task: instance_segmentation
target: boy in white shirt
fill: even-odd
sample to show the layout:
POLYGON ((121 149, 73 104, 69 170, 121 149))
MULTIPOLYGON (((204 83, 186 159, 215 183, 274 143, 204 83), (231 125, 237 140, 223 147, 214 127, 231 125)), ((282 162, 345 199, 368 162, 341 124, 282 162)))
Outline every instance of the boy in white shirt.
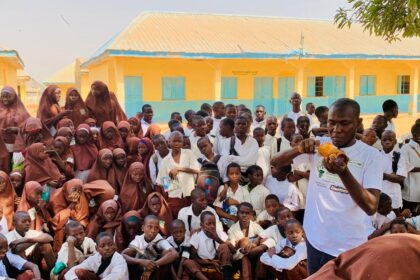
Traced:
POLYGON ((171 273, 174 279, 182 279, 183 271, 183 267, 185 260, 190 258, 190 251, 189 236, 186 235, 186 230, 185 225, 183 221, 178 219, 174 219, 171 224, 171 235, 166 239, 169 243, 178 253, 178 257, 171 267, 171 273))
POLYGON ((373 145, 373 147, 379 150, 379 151, 382 150, 381 140, 382 134, 385 130, 387 126, 387 120, 384 116, 380 115, 377 115, 373 120, 372 125, 372 129, 374 129, 376 133, 376 141, 373 145))
MULTIPOLYGON (((203 117, 198 115, 195 115, 192 119, 192 126, 194 130, 189 137, 191 146, 191 149, 197 159, 198 158, 202 156, 202 155, 197 145, 198 140, 203 137, 207 136, 207 126, 205 121, 203 117)), ((211 136, 209 139, 212 143, 213 145, 213 139, 211 136)))
POLYGON ((278 121, 276 117, 274 116, 268 116, 266 122, 266 133, 267 131, 265 138, 265 145, 269 147, 270 148, 270 152, 274 141, 278 140, 277 139, 276 134, 277 136, 278 121))
POLYGON ((220 101, 215 101, 217 102, 214 102, 212 107, 213 111, 213 118, 212 116, 213 122, 213 128, 210 134, 215 136, 219 134, 220 124, 221 120, 225 117, 225 107, 224 103, 220 101))
POLYGON ((247 168, 246 173, 248 177, 249 182, 246 186, 248 189, 250 196, 250 200, 254 210, 257 216, 265 209, 265 200, 267 196, 271 193, 263 184, 262 186, 263 180, 263 171, 261 167, 257 165, 253 165, 247 168))
POLYGON ((96 253, 85 260, 81 263, 71 268, 65 275, 65 280, 83 280, 100 279, 113 280, 118 279, 125 280, 129 279, 127 264, 123 257, 118 253, 116 251, 116 246, 110 233, 106 232, 101 232, 96 238, 96 247, 97 253, 96 253))
POLYGON ((300 208, 300 199, 301 195, 295 184, 287 180, 292 173, 292 169, 291 164, 280 168, 272 166, 271 170, 273 175, 268 176, 266 182, 266 186, 270 191, 271 193, 276 195, 279 199, 280 203, 289 208, 293 212, 297 212, 300 208))
POLYGON ((232 275, 232 254, 236 251, 233 245, 229 242, 227 242, 228 236, 223 231, 219 233, 216 230, 216 220, 214 214, 205 210, 200 216, 201 224, 201 231, 197 232, 192 236, 190 241, 191 249, 191 260, 192 264, 184 265, 184 269, 188 272, 189 275, 198 279, 208 279, 202 272, 203 267, 215 269, 223 273, 223 279, 231 279, 232 275))
POLYGON ((168 275, 170 268, 168 265, 172 264, 177 258, 178 254, 174 248, 159 234, 159 219, 153 215, 148 215, 145 219, 142 227, 144 234, 135 237, 135 239, 130 243, 129 247, 122 252, 122 254, 130 267, 130 275, 139 275, 151 277, 151 279, 163 279, 165 274, 168 275))
POLYGON ((161 167, 158 173, 157 180, 157 184, 163 186, 165 177, 167 181, 171 178, 168 189, 168 204, 170 205, 174 218, 178 215, 179 210, 184 207, 189 205, 189 200, 188 198, 195 187, 195 175, 199 173, 199 165, 197 160, 191 150, 182 149, 183 143, 183 135, 177 131, 171 132, 170 141, 171 151, 162 161, 161 167))
POLYGON ((270 170, 271 152, 269 147, 265 145, 264 146, 265 136, 265 132, 263 128, 254 128, 253 135, 254 138, 257 142, 259 147, 258 151, 258 155, 257 159, 256 164, 257 165, 261 167, 263 172, 263 181, 266 177, 266 176, 270 174, 270 170))
POLYGON ((280 208, 281 204, 278 198, 275 194, 268 194, 265 199, 264 206, 265 204, 265 208, 259 215, 258 213, 257 218, 256 220, 263 229, 265 229, 272 225, 274 220, 275 220, 275 215, 276 211, 280 208))
POLYGON ((266 113, 265 108, 263 105, 259 105, 255 107, 255 120, 254 118, 252 124, 251 128, 252 132, 255 128, 259 127, 263 129, 267 128, 266 127, 266 122, 265 117, 266 113))
POLYGON ((275 218, 274 225, 271 226, 263 231, 260 235, 263 240, 263 244, 264 244, 269 248, 275 247, 277 243, 285 238, 284 228, 287 221, 291 219, 295 219, 291 211, 287 207, 281 206, 274 214, 275 218))
POLYGON ((297 128, 295 123, 293 119, 289 118, 285 117, 287 118, 283 118, 280 124, 281 135, 279 137, 275 143, 273 140, 271 147, 271 158, 280 152, 283 152, 288 150, 291 148, 290 145, 291 136, 296 133, 297 128))
POLYGON ((152 141, 154 145, 155 149, 155 153, 154 153, 149 161, 149 168, 151 180, 153 184, 157 184, 156 180, 158 172, 162 163, 163 158, 164 158, 169 154, 170 150, 168 147, 167 142, 163 135, 159 134, 152 137, 152 141))
POLYGON ((214 146, 215 153, 217 154, 226 156, 230 154, 231 138, 235 136, 234 131, 235 123, 233 119, 227 118, 225 118, 221 120, 219 130, 217 135, 216 136, 216 143, 214 146))

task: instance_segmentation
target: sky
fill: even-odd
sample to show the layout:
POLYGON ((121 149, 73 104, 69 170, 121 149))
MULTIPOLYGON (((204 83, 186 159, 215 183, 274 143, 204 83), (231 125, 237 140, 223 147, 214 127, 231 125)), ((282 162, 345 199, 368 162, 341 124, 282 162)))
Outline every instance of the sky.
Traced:
POLYGON ((348 6, 347 0, 206 0, 104 0, 0 0, 0 9, 2 13, 0 20, 0 46, 17 50, 25 65, 25 70, 38 81, 42 82, 55 72, 74 61, 78 57, 88 58, 102 45, 131 22, 140 13, 146 11, 162 11, 252 15, 287 17, 298 18, 325 19, 333 20, 334 14, 339 7, 348 6))

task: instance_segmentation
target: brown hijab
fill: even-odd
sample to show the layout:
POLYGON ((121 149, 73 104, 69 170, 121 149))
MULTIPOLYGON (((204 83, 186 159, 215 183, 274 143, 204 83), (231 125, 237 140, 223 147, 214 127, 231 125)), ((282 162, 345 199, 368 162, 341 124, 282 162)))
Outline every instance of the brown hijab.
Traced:
POLYGON ((121 120, 125 120, 127 118, 120 118, 125 115, 119 105, 119 104, 115 95, 111 94, 106 84, 100 81, 96 81, 90 86, 95 88, 98 93, 94 95, 91 90, 86 99, 85 103, 90 115, 97 121, 97 126, 100 127, 106 121, 110 121, 114 123, 121 120))
POLYGON ((64 239, 64 228, 69 219, 80 222, 85 228, 88 223, 89 211, 88 202, 86 197, 82 190, 82 181, 78 179, 73 179, 68 181, 52 195, 51 203, 51 207, 55 216, 51 219, 52 226, 55 232, 54 239, 54 251, 58 252, 60 249, 64 239), (80 196, 77 200, 73 196, 80 196))
POLYGON ((129 122, 127 121, 120 121, 117 126, 117 129, 120 130, 122 128, 124 128, 128 130, 128 134, 126 138, 127 139, 133 136, 132 133, 131 126, 129 122))
POLYGON ((3 134, 0 129, 0 170, 2 170, 9 174, 11 170, 11 157, 9 152, 4 141, 3 140, 3 134))
POLYGON ((116 188, 117 192, 117 194, 119 194, 123 184, 125 176, 127 172, 127 163, 122 167, 118 166, 116 162, 116 157, 123 155, 126 157, 126 154, 124 150, 120 148, 117 148, 113 150, 113 165, 116 179, 118 184, 116 188))
POLYGON ((56 90, 59 89, 56 85, 49 85, 44 91, 41 97, 37 113, 37 117, 49 128, 55 125, 55 123, 53 123, 54 119, 61 111, 61 109, 59 105, 55 100, 55 96, 54 95, 56 90))
MULTIPOLYGON (((11 127, 20 127, 30 116, 26 108, 20 99, 17 95, 15 90, 11 86, 6 86, 1 89, 1 93, 7 93, 11 95, 12 101, 7 106, 0 102, 0 129, 5 129, 11 127)), ((15 142, 16 134, 4 134, 4 139, 5 143, 9 144, 13 144, 15 142)))
POLYGON ((48 147, 52 146, 53 141, 53 137, 51 136, 50 132, 46 126, 37 118, 29 117, 22 125, 20 129, 19 133, 16 139, 14 150, 17 152, 21 152, 31 144, 33 144, 32 134, 37 133, 41 133, 42 135, 41 142, 45 144, 48 147))
POLYGON ((93 219, 89 224, 87 228, 87 235, 94 239, 99 232, 104 230, 114 235, 116 228, 120 225, 121 221, 121 209, 119 203, 112 199, 103 202, 100 206, 96 214, 93 219), (105 216, 105 213, 108 208, 112 208, 116 214, 113 220, 109 221, 105 216))
POLYGON ((98 154, 97 158, 91 169, 87 178, 87 182, 91 182, 97 180, 104 180, 108 181, 111 186, 115 189, 118 183, 117 182, 114 169, 112 165, 108 169, 103 166, 102 162, 102 158, 106 155, 113 155, 111 150, 107 149, 101 149, 98 154))
POLYGON ((141 142, 143 144, 148 148, 146 155, 142 156, 140 154, 140 160, 146 168, 146 173, 148 177, 149 178, 150 178, 150 174, 149 163, 150 159, 154 153, 155 151, 153 142, 148 138, 144 138, 140 139, 139 144, 139 146, 141 142))
POLYGON ((133 135, 138 135, 139 131, 140 131, 141 127, 139 119, 135 117, 132 117, 128 119, 128 121, 132 127, 132 132, 135 134, 133 135))
POLYGON ((12 223, 13 216, 14 212, 15 200, 16 196, 17 196, 9 178, 8 174, 3 171, 0 171, 0 178, 2 178, 5 182, 5 187, 2 189, 0 189, 0 204, 2 205, 3 209, 3 215, 5 216, 9 230, 11 230, 13 226, 12 223))
POLYGON ((74 124, 72 120, 68 118, 64 118, 62 119, 57 123, 56 128, 58 130, 62 128, 63 127, 67 127, 73 130, 74 130, 74 124))
POLYGON ((144 137, 151 139, 152 139, 153 136, 160 134, 161 130, 160 126, 156 124, 151 124, 148 128, 146 133, 144 137))
POLYGON ((140 160, 140 157, 138 153, 138 146, 140 139, 136 137, 132 137, 127 139, 127 164, 129 167, 132 163, 141 161, 140 160))
POLYGON ((159 221, 159 225, 160 231, 164 236, 169 236, 170 234, 170 226, 172 222, 173 219, 171 210, 169 206, 169 205, 161 194, 157 192, 153 192, 147 196, 146 202, 140 212, 140 213, 143 218, 151 214, 152 214, 158 217, 159 221), (153 213, 150 208, 152 198, 153 198, 156 197, 160 200, 161 207, 159 213, 153 213))
POLYGON ((319 280, 324 279, 333 280, 356 279, 391 279, 396 280, 419 279, 420 271, 420 266, 416 265, 420 262, 420 255, 419 251, 420 243, 420 236, 412 234, 391 234, 372 239, 357 247, 341 254, 336 258, 328 262, 317 272, 306 279, 311 280, 319 280))
POLYGON ((128 247, 130 243, 135 237, 136 236, 130 236, 126 229, 127 224, 130 222, 134 222, 138 225, 137 227, 137 231, 134 235, 141 235, 142 233, 141 227, 142 223, 142 219, 138 211, 130 210, 132 211, 129 211, 123 215, 122 220, 120 224, 117 228, 115 232, 115 241, 117 248, 117 252, 121 252, 128 247))
POLYGON ((30 229, 37 230, 41 230, 43 223, 50 221, 50 216, 47 209, 47 203, 43 201, 38 203, 36 206, 32 206, 32 205, 29 199, 32 196, 37 193, 43 193, 43 188, 40 183, 34 181, 30 181, 25 184, 22 195, 20 203, 16 211, 21 211, 28 212, 31 208, 35 208, 36 212, 35 215, 35 219, 32 220, 30 229))
POLYGON ((73 151, 76 169, 82 171, 90 169, 94 163, 97 158, 98 154, 98 150, 96 146, 93 142, 92 135, 90 127, 86 124, 81 124, 77 127, 76 134, 76 144, 71 147, 72 152, 73 151), (86 131, 89 135, 89 141, 83 144, 80 144, 77 136, 82 131, 86 131))
POLYGON ((72 111, 70 115, 68 117, 72 120, 75 127, 76 127, 83 123, 88 117, 88 110, 79 92, 74 88, 69 88, 66 93, 66 100, 64 108, 66 110, 70 110, 72 111), (78 99, 76 102, 72 103, 70 100, 70 94, 74 93, 73 94, 78 94, 78 99))
POLYGON ((147 198, 149 194, 153 192, 153 188, 151 183, 146 174, 145 167, 142 163, 138 162, 133 162, 130 166, 125 177, 121 190, 119 197, 122 207, 122 212, 124 213, 130 210, 138 210, 142 208, 145 204, 147 198), (132 180, 132 174, 134 171, 138 171, 144 176, 140 183, 137 183, 132 180))
POLYGON ((25 172, 25 178, 26 182, 30 181, 34 181, 38 182, 43 185, 53 180, 60 181, 62 180, 62 176, 59 170, 49 157, 45 152, 45 145, 42 143, 35 143, 28 147, 27 154, 25 160, 24 166, 25 172))
POLYGON ((115 191, 114 189, 107 181, 103 180, 96 180, 91 182, 83 184, 83 191, 85 194, 88 200, 89 200, 93 199, 98 205, 102 204, 104 201, 112 199, 115 195, 115 191))
POLYGON ((108 149, 112 150, 116 148, 124 148, 124 144, 122 139, 117 128, 113 122, 109 121, 105 121, 102 126, 99 137, 99 144, 101 149, 107 148, 108 149), (111 139, 107 139, 105 135, 105 134, 108 129, 112 129, 114 132, 114 137, 111 139))

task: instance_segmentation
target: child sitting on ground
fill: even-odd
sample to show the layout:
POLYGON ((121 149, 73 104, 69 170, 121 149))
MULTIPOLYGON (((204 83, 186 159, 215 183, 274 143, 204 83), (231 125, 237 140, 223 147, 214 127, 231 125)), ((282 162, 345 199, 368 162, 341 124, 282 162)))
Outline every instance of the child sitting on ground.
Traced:
POLYGON ((159 219, 153 215, 149 215, 145 217, 143 226, 142 226, 144 234, 135 237, 135 239, 130 243, 129 247, 122 252, 122 254, 128 263, 130 272, 130 279, 138 279, 141 274, 143 279, 164 279, 165 275, 169 275, 170 269, 169 265, 173 263, 177 258, 178 255, 176 251, 159 233, 159 219))
POLYGON ((236 250, 234 246, 229 242, 227 242, 228 237, 224 231, 218 233, 216 230, 216 222, 214 214, 208 211, 202 212, 200 217, 201 225, 201 231, 197 232, 193 234, 190 241, 191 247, 191 260, 185 260, 184 267, 189 276, 193 277, 196 279, 209 279, 203 274, 216 273, 223 273, 223 279, 231 279, 232 275, 232 255, 236 250))
POLYGON ((116 251, 116 246, 113 240, 113 236, 107 232, 100 232, 96 238, 96 253, 77 265, 72 267, 65 275, 65 280, 93 280, 97 279, 116 280, 128 280, 128 273, 127 264, 123 257, 118 253, 116 251))
POLYGON ((171 269, 172 279, 182 279, 184 261, 190 258, 190 250, 189 237, 186 236, 186 230, 184 222, 181 220, 177 219, 172 221, 171 226, 171 236, 166 239, 169 243, 178 253, 178 257, 174 263, 172 264, 171 269))
POLYGON ((41 275, 38 266, 26 260, 20 256, 13 253, 9 251, 8 240, 4 235, 0 233, 0 278, 11 278, 21 280, 30 280, 34 279, 36 280, 41 279, 41 275))
POLYGON ((64 279, 64 275, 69 269, 85 260, 89 256, 96 252, 96 244, 91 238, 87 237, 84 229, 80 222, 76 221, 69 221, 65 226, 65 231, 67 238, 66 242, 63 243, 57 257, 57 261, 55 266, 51 273, 51 279, 64 279))
POLYGON ((282 240, 286 237, 284 230, 285 225, 288 220, 294 219, 292 212, 287 207, 281 206, 275 213, 275 220, 273 225, 264 230, 261 234, 262 242, 269 248, 275 247, 278 242, 282 240))
POLYGON ((307 252, 303 228, 297 219, 291 219, 285 223, 285 230, 286 238, 277 243, 276 247, 269 250, 261 256, 261 262, 270 267, 271 267, 271 271, 275 270, 275 274, 278 279, 293 279, 295 280, 304 279, 308 277, 307 267, 306 266, 307 252))
POLYGON ((273 194, 270 194, 266 196, 265 201, 265 210, 262 211, 257 217, 256 222, 259 223, 262 228, 265 229, 272 225, 274 220, 275 220, 275 215, 276 211, 280 208, 281 205, 277 196, 273 194))

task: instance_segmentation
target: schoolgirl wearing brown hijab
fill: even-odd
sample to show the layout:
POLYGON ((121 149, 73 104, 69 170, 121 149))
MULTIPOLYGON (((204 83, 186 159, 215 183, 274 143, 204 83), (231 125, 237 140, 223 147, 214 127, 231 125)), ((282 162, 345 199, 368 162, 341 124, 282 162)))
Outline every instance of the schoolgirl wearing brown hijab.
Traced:
POLYGON ((77 89, 73 88, 69 88, 66 93, 66 99, 64 109, 67 110, 71 111, 71 112, 68 116, 72 121, 75 127, 76 127, 83 123, 89 117, 88 112, 86 105, 77 89))
POLYGON ((113 199, 105 201, 101 204, 96 214, 88 225, 87 230, 87 236, 95 240, 97 234, 102 231, 108 232, 114 236, 116 228, 120 225, 121 219, 121 209, 119 203, 113 199))
POLYGON ((62 136, 57 136, 54 141, 54 149, 57 153, 51 153, 51 158, 52 160, 60 170, 61 174, 65 176, 66 180, 74 179, 74 156, 67 138, 62 136))
POLYGON ((127 171, 127 159, 126 154, 124 150, 120 148, 117 148, 113 150, 113 165, 116 181, 117 179, 116 193, 119 194, 123 184, 127 171))
POLYGON ((81 179, 85 183, 90 170, 97 158, 98 150, 96 146, 93 142, 93 136, 92 138, 91 128, 86 124, 80 124, 76 130, 75 136, 76 144, 70 147, 74 155, 75 169, 75 178, 81 179))
MULTIPOLYGON (((3 217, 6 219, 8 230, 11 230, 13 226, 12 225, 12 221, 15 208, 15 201, 16 197, 17 197, 13 186, 8 175, 8 174, 3 171, 0 171, 0 207, 2 207, 2 209, 3 217)), ((6 229, 1 229, 4 230, 6 229)))
POLYGON ((87 178, 87 182, 98 180, 104 180, 108 181, 111 186, 115 189, 118 185, 114 169, 112 165, 113 161, 113 154, 111 150, 107 149, 103 149, 99 151, 99 152, 96 160, 89 172, 89 174, 87 178))
POLYGON ((99 141, 100 149, 104 149, 105 148, 112 150, 116 148, 124 148, 124 143, 121 137, 117 128, 114 123, 110 121, 105 121, 102 125, 99 137, 99 141))

